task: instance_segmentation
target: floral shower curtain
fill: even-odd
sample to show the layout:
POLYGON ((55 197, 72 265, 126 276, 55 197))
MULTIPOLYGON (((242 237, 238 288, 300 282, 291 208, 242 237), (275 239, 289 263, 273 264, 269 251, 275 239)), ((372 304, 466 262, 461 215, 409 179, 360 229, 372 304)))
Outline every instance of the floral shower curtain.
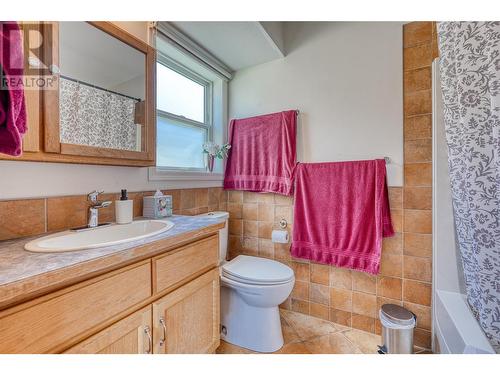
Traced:
POLYGON ((137 100, 113 93, 60 77, 60 138, 63 143, 77 144, 98 147, 137 151, 137 127, 135 123, 134 113, 137 100))
POLYGON ((500 133, 500 22, 439 22, 438 29, 440 56, 440 68, 450 176, 457 236, 461 253, 468 301, 472 310, 495 350, 500 353, 500 133))

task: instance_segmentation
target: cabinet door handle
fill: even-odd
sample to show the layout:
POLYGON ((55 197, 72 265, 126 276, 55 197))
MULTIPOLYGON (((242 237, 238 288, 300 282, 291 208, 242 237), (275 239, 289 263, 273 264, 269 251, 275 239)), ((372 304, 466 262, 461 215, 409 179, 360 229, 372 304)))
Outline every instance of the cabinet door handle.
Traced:
POLYGON ((163 338, 160 340, 159 345, 162 346, 165 344, 166 340, 166 336, 167 332, 166 323, 164 317, 161 317, 159 321, 162 326, 163 330, 163 338))
POLYGON ((147 335, 148 339, 148 348, 145 352, 145 354, 151 354, 152 348, 152 338, 151 331, 149 326, 146 326, 144 329, 144 333, 147 335))

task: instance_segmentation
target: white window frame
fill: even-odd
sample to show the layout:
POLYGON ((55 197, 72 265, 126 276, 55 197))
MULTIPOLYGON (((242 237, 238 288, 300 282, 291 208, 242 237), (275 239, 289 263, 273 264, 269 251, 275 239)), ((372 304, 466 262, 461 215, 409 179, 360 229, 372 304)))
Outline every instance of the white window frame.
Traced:
MULTIPOLYGON (((210 111, 204 123, 209 123, 211 127, 208 137, 217 144, 227 143, 228 99, 228 81, 232 78, 231 74, 222 74, 219 66, 212 65, 214 60, 197 54, 197 46, 193 41, 191 44, 179 43, 178 35, 171 36, 169 24, 161 21, 158 25, 156 42, 158 62, 163 63, 163 61, 174 62, 176 67, 183 68, 181 74, 188 72, 193 73, 192 78, 201 78, 202 82, 211 82, 210 99, 211 105, 204 107, 210 111)), ((222 186, 224 175, 224 161, 216 159, 214 172, 209 172, 207 168, 191 169, 153 166, 148 168, 148 179, 155 182, 168 181, 169 188, 185 188, 222 186)), ((167 114, 168 118, 178 121, 179 116, 167 114)), ((185 122, 186 118, 180 117, 185 122)), ((172 68, 168 63, 166 66, 172 68)))
MULTIPOLYGON (((161 117, 170 120, 180 123, 184 125, 203 129, 206 133, 206 142, 213 140, 213 85, 212 81, 208 80, 165 55, 158 52, 157 63, 161 64, 179 74, 199 84, 204 87, 204 121, 200 122, 186 117, 161 110, 157 108, 156 113, 157 118, 161 117)), ((171 171, 184 172, 193 172, 204 173, 208 172, 206 164, 204 168, 179 167, 167 166, 157 166, 156 168, 161 171, 167 172, 171 171)), ((158 149, 158 142, 156 146, 158 149)))

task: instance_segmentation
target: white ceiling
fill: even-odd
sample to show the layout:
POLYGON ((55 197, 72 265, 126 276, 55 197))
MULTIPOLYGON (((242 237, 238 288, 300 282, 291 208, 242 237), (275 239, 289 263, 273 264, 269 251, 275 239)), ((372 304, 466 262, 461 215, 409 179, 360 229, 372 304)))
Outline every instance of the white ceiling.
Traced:
POLYGON ((197 44, 206 50, 232 70, 235 71, 284 57, 285 53, 283 46, 282 22, 168 22, 174 27, 197 44))

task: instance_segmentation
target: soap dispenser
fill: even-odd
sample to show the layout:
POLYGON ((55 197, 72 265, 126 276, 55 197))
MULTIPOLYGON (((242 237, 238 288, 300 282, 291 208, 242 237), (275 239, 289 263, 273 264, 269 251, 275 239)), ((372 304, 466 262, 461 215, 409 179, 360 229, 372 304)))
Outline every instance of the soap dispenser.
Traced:
POLYGON ((122 188, 120 200, 115 201, 115 208, 116 224, 127 224, 133 221, 133 200, 129 200, 127 194, 127 190, 122 188))

